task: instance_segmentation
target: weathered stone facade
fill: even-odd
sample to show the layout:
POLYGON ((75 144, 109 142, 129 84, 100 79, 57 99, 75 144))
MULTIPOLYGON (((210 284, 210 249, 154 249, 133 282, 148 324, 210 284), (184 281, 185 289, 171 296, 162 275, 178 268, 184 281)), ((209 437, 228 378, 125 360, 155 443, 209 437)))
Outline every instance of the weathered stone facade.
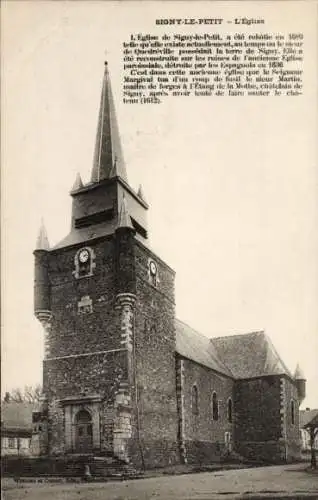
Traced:
POLYGON ((137 460, 138 450, 141 446, 145 465, 164 465, 179 462, 179 452, 177 439, 178 427, 175 370, 175 331, 174 324, 175 314, 174 291, 174 272, 163 262, 148 249, 136 241, 136 288, 137 292, 135 334, 135 365, 137 413, 135 417, 139 424, 139 435, 137 441, 137 433, 133 453, 137 460), (156 264, 156 281, 154 285, 150 274, 151 262, 156 264))
POLYGON ((255 460, 262 456, 263 460, 274 461, 280 461, 283 457, 281 456, 282 450, 281 438, 283 437, 281 430, 282 427, 280 409, 280 377, 265 377, 239 381, 235 382, 235 396, 234 403, 236 415, 235 436, 235 440, 238 452, 244 456, 255 460))
POLYGON ((300 458, 300 434, 299 409, 300 399, 294 381, 286 377, 281 377, 281 405, 282 427, 282 434, 285 439, 284 457, 286 461, 299 460, 300 458))
POLYGON ((42 322, 45 334, 45 357, 43 365, 43 408, 38 438, 41 454, 50 456, 81 455, 112 457, 123 462, 145 467, 163 466, 178 463, 205 463, 220 459, 234 451, 253 459, 279 461, 297 458, 299 447, 298 417, 299 387, 303 387, 303 379, 293 380, 264 333, 258 332, 236 340, 207 339, 175 318, 175 272, 149 248, 146 219, 147 205, 140 189, 137 194, 129 186, 114 123, 107 70, 103 86, 101 121, 96 145, 101 148, 95 159, 92 182, 84 185, 78 176, 71 195, 73 199, 71 232, 59 244, 50 249, 45 231, 42 226, 35 252, 35 315, 42 322), (251 356, 256 363, 249 366, 251 356))
POLYGON ((180 359, 183 365, 184 378, 182 391, 184 412, 183 425, 183 437, 185 444, 185 454, 188 463, 207 463, 220 460, 220 457, 225 455, 227 451, 226 447, 226 443, 233 441, 233 427, 234 417, 233 412, 229 419, 228 410, 228 401, 233 398, 233 389, 234 383, 233 379, 224 376, 198 364, 188 359, 180 359), (194 386, 196 387, 197 397, 197 412, 193 406, 192 390, 194 386), (213 416, 213 392, 217 397, 217 415, 213 416), (228 433, 226 437, 224 433, 228 433))

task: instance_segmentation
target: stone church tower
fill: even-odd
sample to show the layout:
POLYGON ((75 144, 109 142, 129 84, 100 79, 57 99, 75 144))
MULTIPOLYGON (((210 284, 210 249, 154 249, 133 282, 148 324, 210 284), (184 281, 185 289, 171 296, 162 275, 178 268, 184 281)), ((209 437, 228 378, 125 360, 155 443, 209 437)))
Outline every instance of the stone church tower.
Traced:
POLYGON ((45 338, 45 358, 43 364, 43 403, 41 419, 40 447, 42 455, 56 456, 68 454, 77 455, 106 456, 137 464, 163 465, 179 461, 177 404, 175 376, 175 324, 174 271, 149 249, 146 217, 148 207, 141 189, 137 193, 129 185, 118 132, 108 72, 106 64, 102 90, 101 101, 91 182, 84 185, 79 174, 71 191, 72 201, 71 232, 58 244, 50 249, 44 225, 40 230, 35 252, 34 313, 43 326, 45 338))
POLYGON ((69 463, 90 462, 96 474, 97 463, 155 467, 178 463, 210 463, 234 452, 249 459, 277 463, 298 459, 300 455, 299 426, 299 405, 305 396, 305 377, 298 368, 293 376, 274 347, 269 337, 262 331, 212 338, 208 338, 175 317, 174 271, 151 250, 148 243, 147 216, 148 207, 141 189, 136 192, 129 185, 118 132, 108 72, 106 64, 103 84, 91 181, 84 185, 79 175, 71 191, 72 203, 71 229, 68 235, 54 247, 50 247, 44 225, 40 229, 35 252, 34 313, 43 326, 45 341, 45 358, 43 364, 43 393, 42 410, 34 416, 35 441, 42 456, 51 457, 51 465, 69 463))

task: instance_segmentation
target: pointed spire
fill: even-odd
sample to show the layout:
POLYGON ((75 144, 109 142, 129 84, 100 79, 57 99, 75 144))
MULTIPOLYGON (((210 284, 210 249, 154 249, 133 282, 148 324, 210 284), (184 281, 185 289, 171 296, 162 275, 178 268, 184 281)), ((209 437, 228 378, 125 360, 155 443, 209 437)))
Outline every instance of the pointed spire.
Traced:
POLYGON ((49 248, 49 243, 46 229, 44 223, 43 218, 41 221, 41 224, 36 242, 36 250, 43 250, 48 251, 50 247, 49 248))
POLYGON ((294 379, 297 380, 306 380, 305 376, 302 370, 299 365, 300 364, 297 364, 294 375, 294 379))
POLYGON ((91 177, 91 181, 95 183, 115 176, 119 176, 127 182, 127 176, 126 169, 122 152, 117 122, 113 100, 109 75, 108 71, 107 62, 105 62, 105 69, 102 90, 101 100, 99 114, 93 166, 91 177))
POLYGON ((117 228, 127 228, 134 229, 132 225, 130 215, 129 215, 125 196, 123 195, 120 211, 119 215, 118 224, 117 228))
POLYGON ((74 183, 74 184, 72 188, 72 191, 75 191, 82 188, 83 187, 83 183, 81 177, 79 173, 78 172, 74 183))
POLYGON ((141 183, 139 186, 137 195, 144 201, 146 201, 142 187, 141 183))

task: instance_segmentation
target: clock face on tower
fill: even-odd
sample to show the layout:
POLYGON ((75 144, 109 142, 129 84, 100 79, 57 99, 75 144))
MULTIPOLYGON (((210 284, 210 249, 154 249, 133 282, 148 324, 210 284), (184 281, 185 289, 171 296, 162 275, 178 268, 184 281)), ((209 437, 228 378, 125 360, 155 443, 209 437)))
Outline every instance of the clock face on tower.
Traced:
POLYGON ((88 247, 83 247, 85 248, 81 248, 75 253, 74 258, 75 270, 74 268, 73 274, 76 279, 84 277, 93 276, 93 271, 96 267, 95 260, 96 257, 93 249, 88 247))
POLYGON ((81 263, 85 263, 87 262, 89 258, 89 254, 88 250, 84 249, 80 251, 79 256, 79 260, 81 263))
POLYGON ((150 264, 150 271, 153 276, 155 276, 157 272, 157 267, 154 261, 151 261, 150 264))

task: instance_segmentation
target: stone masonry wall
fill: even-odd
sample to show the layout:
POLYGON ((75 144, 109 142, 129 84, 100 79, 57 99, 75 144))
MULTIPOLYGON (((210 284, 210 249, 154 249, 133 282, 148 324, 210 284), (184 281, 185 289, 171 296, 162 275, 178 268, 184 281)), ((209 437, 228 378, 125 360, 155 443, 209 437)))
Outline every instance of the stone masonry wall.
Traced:
POLYGON ((186 456, 188 463, 209 463, 220 459, 220 456, 225 453, 225 432, 233 434, 233 426, 235 406, 232 407, 232 422, 229 422, 227 408, 228 410, 228 399, 231 398, 233 403, 233 380, 215 372, 188 359, 183 359, 183 365, 184 381, 183 381, 184 426, 184 436, 186 452, 186 456), (215 390, 218 401, 218 419, 213 421, 212 412, 212 395, 215 390), (192 403, 192 389, 195 384, 198 396, 198 410, 196 415, 192 403))
POLYGON ((281 402, 282 432, 285 440, 286 452, 286 461, 300 460, 300 451, 301 445, 300 440, 299 417, 299 405, 296 385, 287 377, 281 377, 281 385, 282 395, 281 402), (292 420, 292 402, 294 402, 294 423, 292 420))
POLYGON ((234 437, 237 451, 244 456, 250 459, 272 462, 281 462, 283 450, 280 409, 280 376, 273 376, 254 379, 237 381, 235 383, 235 400, 236 420, 234 437))
POLYGON ((100 395, 102 400, 101 409, 101 451, 111 452, 113 437, 112 433, 114 416, 115 416, 114 403, 122 380, 127 377, 127 358, 125 350, 101 354, 66 358, 57 360, 44 360, 44 389, 49 401, 49 409, 48 413, 49 423, 49 454, 61 454, 65 452, 64 419, 63 405, 59 403, 61 399, 72 396, 96 393, 100 395))
POLYGON ((49 253, 49 274, 51 285, 51 307, 52 315, 51 326, 47 334, 48 354, 44 362, 44 390, 49 402, 49 454, 60 454, 65 452, 64 446, 67 439, 65 435, 65 416, 61 399, 88 394, 99 394, 101 398, 99 405, 100 419, 100 439, 97 451, 111 453, 114 445, 114 423, 119 413, 115 406, 120 384, 127 379, 128 360, 126 347, 122 342, 119 314, 115 307, 117 294, 116 283, 115 238, 109 238, 82 245, 91 249, 93 261, 92 275, 78 278, 75 269, 75 257, 80 247, 69 248, 49 253))
POLYGON ((114 310, 115 292, 115 274, 114 257, 115 245, 113 239, 100 241, 91 245, 83 245, 93 249, 95 256, 93 275, 76 279, 73 273, 74 269, 74 258, 78 248, 71 248, 50 254, 49 271, 51 286, 51 310, 53 315, 49 341, 50 345, 50 357, 120 348, 120 339, 117 334, 116 314, 114 310), (91 302, 91 309, 83 313, 79 309, 79 303, 91 302))
POLYGON ((134 347, 135 359, 134 370, 137 383, 137 394, 133 392, 133 398, 139 400, 133 416, 133 436, 131 447, 133 459, 140 464, 143 456, 146 467, 161 466, 179 462, 180 458, 177 439, 178 427, 178 420, 176 394, 175 349, 175 333, 174 272, 157 257, 141 244, 136 241, 136 263, 137 295, 135 321, 135 338, 134 347), (157 267, 157 273, 155 285, 151 279, 149 265, 153 259, 157 267))
POLYGON ((185 370, 184 366, 186 360, 182 358, 176 354, 176 387, 177 397, 178 419, 178 439, 180 458, 181 462, 185 464, 188 462, 185 443, 185 421, 184 386, 185 370))

